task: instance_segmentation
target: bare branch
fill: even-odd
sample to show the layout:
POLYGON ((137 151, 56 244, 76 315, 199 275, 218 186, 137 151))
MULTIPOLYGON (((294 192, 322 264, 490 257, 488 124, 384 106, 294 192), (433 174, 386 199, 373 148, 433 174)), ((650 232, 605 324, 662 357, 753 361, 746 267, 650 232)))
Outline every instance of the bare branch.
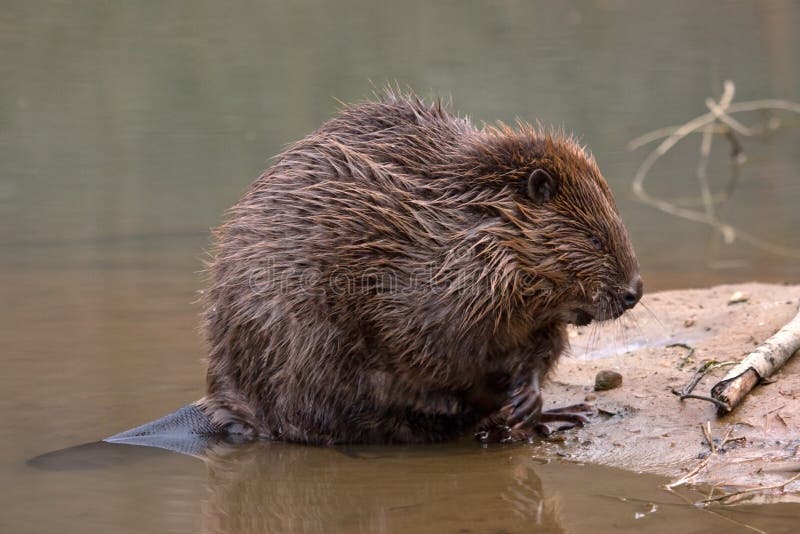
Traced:
POLYGON ((736 90, 732 81, 726 81, 719 102, 709 99, 705 102, 711 111, 676 127, 662 128, 643 135, 629 142, 628 149, 634 149, 664 137, 662 142, 646 156, 633 178, 632 189, 639 200, 668 214, 708 225, 720 233, 725 243, 730 244, 737 239, 773 254, 800 259, 800 250, 773 243, 754 236, 719 219, 714 208, 715 197, 710 189, 707 176, 707 169, 713 134, 719 133, 725 136, 731 144, 731 155, 736 169, 744 162, 744 154, 735 132, 747 137, 773 128, 771 121, 763 128, 748 127, 730 116, 734 113, 774 109, 800 113, 800 104, 778 99, 770 99, 731 103, 736 90), (702 133, 700 161, 696 172, 704 211, 694 210, 655 196, 647 192, 644 185, 647 175, 658 160, 684 138, 695 133, 702 133))

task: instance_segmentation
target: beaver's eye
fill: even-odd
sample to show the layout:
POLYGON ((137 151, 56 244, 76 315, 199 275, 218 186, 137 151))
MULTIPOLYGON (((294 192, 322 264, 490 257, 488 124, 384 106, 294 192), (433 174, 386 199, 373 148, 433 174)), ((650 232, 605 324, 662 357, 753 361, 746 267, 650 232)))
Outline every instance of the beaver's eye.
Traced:
POLYGON ((598 251, 603 249, 603 244, 601 240, 598 237, 594 236, 590 236, 589 240, 592 246, 598 251))

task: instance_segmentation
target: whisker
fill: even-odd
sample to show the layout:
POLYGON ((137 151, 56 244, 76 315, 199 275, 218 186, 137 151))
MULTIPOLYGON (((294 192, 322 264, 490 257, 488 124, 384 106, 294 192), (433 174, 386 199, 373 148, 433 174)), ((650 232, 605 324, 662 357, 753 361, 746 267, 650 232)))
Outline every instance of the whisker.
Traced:
POLYGON ((597 322, 593 321, 590 326, 586 349, 585 354, 585 359, 588 360, 590 355, 595 349, 597 344, 598 336, 598 327, 597 322))
POLYGON ((618 303, 614 301, 612 303, 614 315, 620 314, 618 318, 613 321, 614 345, 614 352, 615 356, 619 357, 626 345, 626 340, 622 326, 622 306, 618 303))
MULTIPOLYGON (((593 351, 598 350, 601 345, 601 337, 604 335, 605 325, 608 321, 604 321, 602 322, 594 322, 593 326, 591 342, 593 351)), ((610 315, 611 308, 610 307, 607 299, 603 298, 598 304, 598 310, 602 316, 606 316, 610 315)))
POLYGON ((655 322, 658 326, 662 334, 668 333, 668 329, 662 322, 651 308, 644 302, 640 301, 638 306, 644 309, 648 314, 655 322))
POLYGON ((639 329, 635 316, 631 316, 624 314, 620 323, 620 330, 624 348, 627 349, 632 345, 635 339, 635 335, 631 335, 629 331, 638 331, 639 329))

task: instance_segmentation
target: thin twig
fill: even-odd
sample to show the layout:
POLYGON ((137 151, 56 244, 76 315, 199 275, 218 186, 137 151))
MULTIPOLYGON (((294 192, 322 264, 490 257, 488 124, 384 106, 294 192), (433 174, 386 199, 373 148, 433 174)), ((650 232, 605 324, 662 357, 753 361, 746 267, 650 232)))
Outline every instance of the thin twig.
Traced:
POLYGON ((735 84, 730 80, 725 80, 723 83, 723 93, 720 98, 719 105, 720 109, 724 111, 729 107, 733 100, 735 93, 735 84))
MULTIPOLYGON (((728 109, 728 114, 733 113, 765 110, 769 109, 789 111, 800 114, 800 104, 785 100, 768 99, 764 100, 748 101, 731 104, 728 109)), ((627 146, 628 150, 634 150, 663 138, 670 137, 680 130, 686 127, 689 123, 664 127, 643 134, 629 141, 627 146)), ((686 134, 694 133, 707 124, 713 123, 716 118, 709 112, 689 121, 694 124, 686 134)), ((751 129, 755 135, 773 129, 768 125, 758 129, 751 129)), ((716 133, 724 133, 724 129, 720 126, 715 127, 719 129, 716 133)))
POLYGON ((733 429, 729 428, 721 443, 719 447, 720 450, 724 449, 725 445, 729 442, 732 442, 744 439, 743 437, 735 438, 731 439, 730 437, 732 433, 733 429))
POLYGON ((735 92, 735 86, 732 81, 726 80, 723 84, 723 92, 718 103, 708 97, 705 102, 710 111, 718 120, 734 130, 739 131, 742 135, 749 136, 753 135, 752 129, 746 127, 728 115, 726 111, 732 102, 735 92))
POLYGON ((773 413, 777 412, 782 409, 786 407, 786 404, 782 404, 782 405, 778 407, 768 411, 763 414, 765 417, 772 414, 773 413))
POLYGON ((712 132, 706 128, 703 132, 700 149, 700 159, 696 171, 696 176, 700 185, 702 202, 705 209, 706 216, 711 220, 718 222, 715 213, 710 187, 708 181, 707 170, 713 138, 712 132))
POLYGON ((700 425, 703 432, 705 438, 709 446, 712 455, 717 453, 716 446, 711 435, 711 425, 709 420, 704 424, 700 425))
POLYGON ((674 389, 670 390, 675 395, 679 396, 680 400, 689 399, 693 399, 706 401, 711 403, 718 407, 718 408, 730 411, 730 405, 718 399, 708 396, 693 394, 682 394, 674 389))
MULTIPOLYGON (((654 142, 672 136, 682 125, 673 125, 656 129, 641 135, 629 141, 626 146, 627 150, 633 151, 654 142)), ((729 128, 716 124, 708 124, 705 129, 709 129, 716 134, 724 134, 725 130, 729 128)), ((691 133, 702 133, 704 129, 697 129, 691 133)))
MULTIPOLYGON (((729 517, 709 508, 698 508, 704 512, 708 513, 726 521, 753 531, 760 534, 766 534, 768 533, 751 525, 729 517)), ((681 499, 685 504, 694 506, 696 504, 678 492, 674 491, 667 487, 667 491, 669 491, 673 494, 681 499)))
POLYGON ((703 461, 698 464, 695 468, 686 475, 680 479, 665 486, 669 489, 672 489, 679 486, 683 485, 687 483, 693 478, 707 465, 710 460, 711 456, 707 456, 703 461))
POLYGON ((732 499, 734 497, 745 494, 776 489, 782 489, 789 484, 800 478, 800 473, 783 482, 771 485, 754 487, 742 490, 732 493, 713 498, 707 499, 700 502, 706 504, 713 502, 719 502, 732 499))
MULTIPOLYGON (((672 389, 672 392, 676 395, 682 398, 698 398, 698 396, 690 395, 691 393, 705 375, 714 370, 723 367, 736 365, 738 362, 729 361, 727 362, 716 362, 712 360, 707 362, 697 369, 688 383, 679 391, 672 389)), ((704 400, 708 400, 707 398, 703 398, 704 400)))
POLYGON ((717 104, 712 98, 707 98, 705 102, 707 107, 710 109, 712 114, 721 122, 725 124, 733 130, 738 132, 742 135, 747 136, 753 136, 753 131, 736 120, 726 113, 724 108, 719 104, 717 104))

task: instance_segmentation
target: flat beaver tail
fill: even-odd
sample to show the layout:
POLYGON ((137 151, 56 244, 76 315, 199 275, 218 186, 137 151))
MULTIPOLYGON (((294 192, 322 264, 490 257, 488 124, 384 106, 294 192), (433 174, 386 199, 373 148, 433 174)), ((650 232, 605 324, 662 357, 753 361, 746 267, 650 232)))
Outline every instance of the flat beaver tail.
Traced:
POLYGON ((212 421, 204 412, 200 410, 196 402, 185 406, 163 417, 109 437, 101 441, 114 444, 136 445, 161 448, 184 454, 194 455, 202 453, 208 446, 211 441, 224 434, 224 428, 215 425, 212 421))

